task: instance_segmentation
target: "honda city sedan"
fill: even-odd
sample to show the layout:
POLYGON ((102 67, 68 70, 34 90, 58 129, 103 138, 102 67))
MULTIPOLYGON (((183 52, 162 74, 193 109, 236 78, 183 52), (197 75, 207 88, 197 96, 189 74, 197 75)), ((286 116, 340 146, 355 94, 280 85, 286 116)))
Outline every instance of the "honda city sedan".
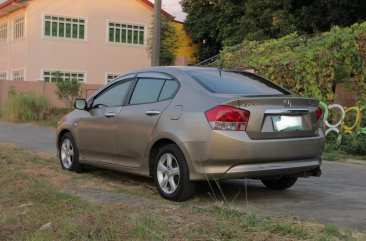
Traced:
POLYGON ((324 131, 322 127, 322 112, 316 99, 300 97, 262 77, 248 72, 213 68, 193 67, 153 67, 139 70, 122 75, 103 87, 88 99, 76 99, 75 110, 65 116, 59 123, 57 130, 57 140, 58 154, 63 170, 80 172, 87 165, 154 178, 157 190, 163 198, 175 201, 185 201, 194 195, 196 181, 251 178, 260 180, 268 189, 283 190, 292 187, 299 177, 320 176, 321 157, 324 145, 324 131))

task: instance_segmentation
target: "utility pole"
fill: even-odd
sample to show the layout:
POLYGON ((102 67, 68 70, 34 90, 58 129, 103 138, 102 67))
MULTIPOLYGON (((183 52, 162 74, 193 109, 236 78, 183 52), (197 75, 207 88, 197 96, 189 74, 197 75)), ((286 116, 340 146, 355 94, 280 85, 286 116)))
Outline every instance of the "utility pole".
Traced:
POLYGON ((161 25, 161 9, 162 1, 160 0, 155 0, 154 7, 154 11, 153 30, 153 34, 152 51, 151 66, 159 66, 160 64, 160 45, 161 25))

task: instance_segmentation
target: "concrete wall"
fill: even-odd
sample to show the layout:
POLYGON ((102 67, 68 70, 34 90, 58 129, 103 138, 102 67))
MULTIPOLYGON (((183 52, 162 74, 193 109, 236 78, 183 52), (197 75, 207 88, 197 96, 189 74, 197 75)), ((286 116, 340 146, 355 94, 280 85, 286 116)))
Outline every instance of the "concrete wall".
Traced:
MULTIPOLYGON (((56 87, 55 83, 47 83, 43 81, 23 81, 25 82, 0 80, 0 107, 5 103, 8 98, 8 92, 13 86, 17 92, 22 93, 33 93, 38 95, 42 95, 48 98, 52 106, 57 107, 65 107, 65 103, 59 100, 55 93, 56 87)), ((355 106, 356 101, 356 93, 348 90, 343 84, 338 84, 336 88, 336 96, 335 103, 339 104, 345 107, 355 106)), ((81 84, 82 92, 82 97, 87 98, 91 96, 98 89, 104 85, 90 84, 81 84)))
MULTIPOLYGON (((8 97, 9 90, 13 87, 17 93, 31 93, 44 96, 50 101, 51 106, 59 108, 62 108, 66 106, 63 101, 59 100, 55 92, 56 90, 56 83, 47 83, 43 81, 23 81, 25 82, 0 80, 0 107, 5 103, 8 97)), ((101 87, 101 85, 87 84, 81 84, 82 92, 82 97, 86 98, 90 97, 93 93, 101 87)))

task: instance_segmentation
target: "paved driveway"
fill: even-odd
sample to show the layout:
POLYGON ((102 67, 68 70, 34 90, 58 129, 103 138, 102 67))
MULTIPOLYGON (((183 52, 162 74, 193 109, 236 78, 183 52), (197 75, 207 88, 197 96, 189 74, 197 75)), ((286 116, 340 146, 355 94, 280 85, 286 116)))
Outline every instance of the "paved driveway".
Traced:
POLYGON ((42 127, 32 124, 17 124, 0 122, 0 142, 4 142, 16 144, 18 146, 25 149, 28 149, 56 155, 56 131, 52 128, 42 127))
MULTIPOLYGON (((362 165, 331 162, 324 162, 322 169, 324 174, 319 178, 300 178, 297 184, 289 190, 281 192, 268 190, 258 181, 252 180, 245 181, 241 180, 234 180, 226 181, 220 185, 228 201, 235 200, 231 203, 235 207, 260 214, 272 216, 295 216, 313 219, 322 223, 355 228, 361 231, 366 231, 366 165, 362 165)), ((33 125, 13 124, 0 122, 0 142, 12 143, 22 148, 48 153, 54 155, 56 154, 55 139, 55 130, 51 128, 40 127, 33 125)), ((212 192, 207 184, 199 186, 196 196, 193 202, 204 204, 212 200, 212 192)), ((215 192, 219 199, 223 199, 216 188, 215 192)))

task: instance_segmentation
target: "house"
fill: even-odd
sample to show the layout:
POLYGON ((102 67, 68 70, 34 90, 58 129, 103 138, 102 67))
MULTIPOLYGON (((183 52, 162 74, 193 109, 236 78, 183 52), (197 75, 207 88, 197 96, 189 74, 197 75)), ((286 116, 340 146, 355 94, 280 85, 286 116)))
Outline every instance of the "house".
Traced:
MULTIPOLYGON (((153 4, 147 0, 117 0, 113 1, 87 0, 8 0, 0 4, 0 79, 7 79, 17 81, 32 81, 43 80, 47 82, 53 82, 57 78, 69 79, 73 78, 86 84, 104 84, 121 73, 138 68, 150 66, 150 58, 146 49, 147 39, 150 32, 153 14, 153 4)), ((166 16, 173 19, 167 12, 163 11, 166 16)))
POLYGON ((180 40, 179 47, 176 53, 176 56, 175 65, 191 65, 195 64, 198 60, 192 55, 197 52, 198 52, 199 48, 198 44, 194 43, 192 39, 186 32, 184 29, 183 23, 179 21, 173 19, 172 23, 180 40))

